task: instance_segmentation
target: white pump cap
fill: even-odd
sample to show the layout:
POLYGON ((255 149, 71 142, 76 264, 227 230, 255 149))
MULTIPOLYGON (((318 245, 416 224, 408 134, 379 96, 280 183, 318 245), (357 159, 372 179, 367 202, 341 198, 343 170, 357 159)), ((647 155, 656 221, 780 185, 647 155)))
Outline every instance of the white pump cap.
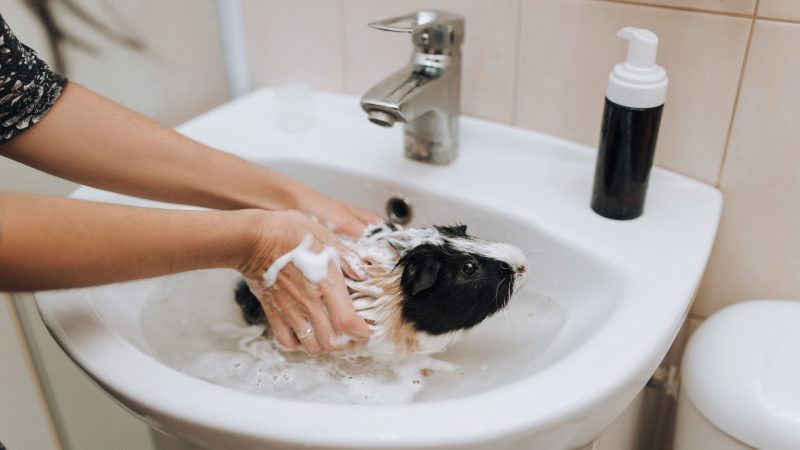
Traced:
POLYGON ((632 27, 625 27, 616 35, 630 41, 628 53, 626 62, 616 65, 609 76, 607 92, 607 98, 614 103, 631 108, 650 108, 659 106, 665 103, 668 81, 665 69, 655 64, 658 45, 658 36, 649 30, 632 27))

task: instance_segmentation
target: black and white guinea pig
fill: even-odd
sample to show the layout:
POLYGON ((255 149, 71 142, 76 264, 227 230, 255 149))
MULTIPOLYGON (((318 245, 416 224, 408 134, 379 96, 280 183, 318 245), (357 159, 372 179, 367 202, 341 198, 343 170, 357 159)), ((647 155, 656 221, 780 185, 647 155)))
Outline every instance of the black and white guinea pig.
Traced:
MULTIPOLYGON (((429 354, 443 351, 466 331, 506 306, 510 298, 523 287, 527 279, 527 261, 523 253, 512 245, 482 240, 466 234, 466 226, 439 226, 403 229, 391 223, 369 226, 362 237, 350 246, 364 260, 370 277, 364 281, 345 280, 357 313, 367 321, 374 333, 365 343, 352 342, 347 351, 352 354, 381 355, 414 353, 429 354)), ((237 286, 235 298, 249 324, 266 323, 264 313, 257 299, 243 282, 237 286)))

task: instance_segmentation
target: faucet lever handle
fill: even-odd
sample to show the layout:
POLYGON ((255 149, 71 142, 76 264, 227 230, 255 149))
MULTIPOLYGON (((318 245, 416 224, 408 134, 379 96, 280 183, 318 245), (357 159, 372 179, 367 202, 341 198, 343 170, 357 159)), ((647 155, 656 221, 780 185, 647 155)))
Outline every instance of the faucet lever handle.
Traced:
POLYGON ((439 41, 440 45, 445 46, 458 45, 462 43, 464 32, 464 16, 444 11, 428 10, 423 10, 404 15, 390 18, 370 23, 370 27, 381 30, 394 32, 411 33, 415 43, 426 46, 433 41, 439 41), (437 35, 439 39, 431 39, 431 35, 437 35), (448 39, 442 39, 443 35, 447 35, 448 39))

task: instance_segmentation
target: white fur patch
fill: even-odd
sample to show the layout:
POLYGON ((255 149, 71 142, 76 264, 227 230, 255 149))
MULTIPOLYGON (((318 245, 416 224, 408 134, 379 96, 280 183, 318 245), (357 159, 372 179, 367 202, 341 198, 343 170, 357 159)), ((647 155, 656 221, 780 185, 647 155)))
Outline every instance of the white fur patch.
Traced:
POLYGON ((518 292, 527 282, 527 259, 520 249, 512 245, 503 243, 483 241, 475 238, 469 240, 449 239, 450 245, 457 250, 482 256, 507 263, 515 272, 514 293, 518 292))
POLYGON ((514 288, 515 293, 523 286, 527 278, 525 271, 527 264, 524 254, 517 248, 511 245, 480 240, 475 238, 463 239, 456 237, 446 237, 434 227, 391 230, 388 225, 382 223, 367 227, 362 238, 349 245, 369 266, 370 278, 364 281, 347 280, 354 306, 358 314, 370 323, 373 333, 368 342, 357 348, 351 348, 349 354, 368 354, 372 356, 388 356, 407 353, 430 354, 442 352, 462 336, 465 331, 457 331, 440 335, 433 335, 413 330, 412 326, 401 321, 402 293, 399 285, 401 274, 399 270, 394 270, 400 257, 406 252, 423 244, 442 245, 448 243, 457 250, 503 261, 516 270, 514 288))

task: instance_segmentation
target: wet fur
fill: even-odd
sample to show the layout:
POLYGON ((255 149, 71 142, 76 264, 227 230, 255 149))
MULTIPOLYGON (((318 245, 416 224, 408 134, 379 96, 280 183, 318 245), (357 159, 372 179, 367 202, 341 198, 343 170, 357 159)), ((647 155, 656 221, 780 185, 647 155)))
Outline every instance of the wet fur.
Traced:
MULTIPOLYGON (((525 276, 518 268, 525 265, 524 256, 516 248, 503 244, 487 242, 468 235, 465 226, 435 227, 401 229, 392 223, 368 227, 363 237, 350 245, 366 263, 370 277, 365 281, 346 280, 353 304, 358 314, 365 319, 373 330, 373 336, 365 343, 352 343, 349 352, 376 355, 382 354, 415 353, 429 354, 443 351, 466 331, 506 306, 518 283, 524 282, 525 276), (467 262, 474 264, 476 272, 468 276, 463 270, 467 262)), ((246 321, 251 324, 264 324, 266 320, 260 304, 242 281, 236 288, 235 299, 241 308, 246 321)))

